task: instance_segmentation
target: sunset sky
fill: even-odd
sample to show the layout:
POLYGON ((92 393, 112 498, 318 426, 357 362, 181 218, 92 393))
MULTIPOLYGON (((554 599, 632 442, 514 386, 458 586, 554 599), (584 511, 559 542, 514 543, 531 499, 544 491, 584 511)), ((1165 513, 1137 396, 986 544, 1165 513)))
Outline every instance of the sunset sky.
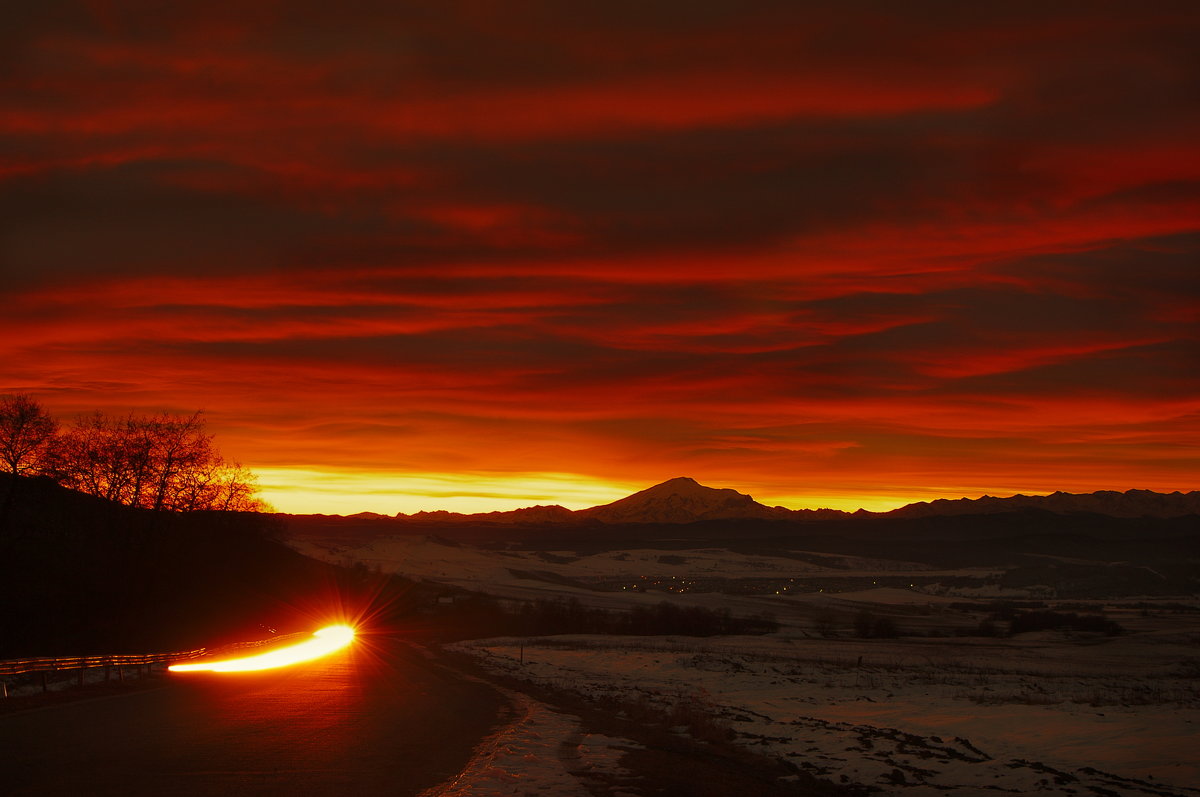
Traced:
POLYGON ((1200 2, 509 2, 87 2, 12 5, 0 33, 0 392, 30 392, 65 422, 80 412, 204 412, 221 451, 258 472, 265 498, 282 511, 335 513, 506 509, 542 503, 589 507, 681 474, 790 507, 886 508, 928 498, 1107 489, 1200 488, 1200 2))

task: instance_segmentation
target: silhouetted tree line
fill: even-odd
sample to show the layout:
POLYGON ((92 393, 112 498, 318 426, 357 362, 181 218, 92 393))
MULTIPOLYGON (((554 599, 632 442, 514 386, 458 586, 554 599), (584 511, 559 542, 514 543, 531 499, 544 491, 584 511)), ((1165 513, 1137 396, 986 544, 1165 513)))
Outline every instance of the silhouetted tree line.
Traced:
MULTIPOLYGON (((1004 601, 987 604, 988 614, 977 626, 957 629, 954 633, 959 636, 1003 637, 1031 631, 1052 630, 1067 630, 1116 636, 1126 632, 1122 626, 1100 613, 1079 613, 1047 610, 1044 601, 1004 601)), ((892 618, 878 615, 864 608, 854 615, 852 625, 854 636, 865 639, 887 639, 899 637, 903 632, 892 618)), ((828 638, 839 636, 839 618, 829 609, 816 614, 814 621, 815 631, 828 638)), ((951 603, 954 608, 966 611, 978 611, 981 607, 979 603, 951 603)), ((947 632, 935 629, 930 636, 944 636, 947 632)))
POLYGON ((899 630, 894 620, 889 617, 879 617, 866 610, 862 610, 854 617, 854 626, 855 634, 861 638, 895 638, 899 636, 899 630))
POLYGON ((679 605, 664 601, 652 606, 637 605, 626 611, 586 607, 577 598, 541 599, 515 605, 503 603, 485 595, 473 595, 461 599, 443 614, 442 623, 446 630, 456 634, 469 636, 587 634, 658 635, 704 636, 768 634, 778 630, 778 622, 768 614, 734 618, 728 610, 679 605))
MULTIPOLYGON (((159 511, 260 511, 265 505, 255 497, 258 489, 253 474, 240 464, 226 461, 215 447, 199 412, 187 417, 168 414, 111 416, 98 412, 83 416, 64 429, 39 403, 26 394, 0 399, 0 460, 11 475, 46 475, 62 486, 123 505, 159 511)), ((11 500, 11 491, 18 482, 11 480, 3 502, 6 512, 11 500)))
MULTIPOLYGON (((1088 606, 1082 607, 1086 613, 1082 614, 1060 610, 1064 608, 1074 608, 1070 605, 1060 605, 1059 611, 1049 610, 1044 601, 999 601, 988 604, 989 614, 973 629, 961 629, 959 634, 965 636, 1003 637, 1032 631, 1059 630, 1077 631, 1115 636, 1124 634, 1126 629, 1117 622, 1107 618, 1102 611, 1088 606)), ((951 608, 977 612, 982 606, 971 603, 953 603, 951 608)))
POLYGON ((1125 629, 1114 621, 1097 614, 1082 615, 1074 613, 1041 610, 1033 611, 1014 612, 1008 617, 997 617, 997 619, 1006 619, 1010 621, 1009 630, 1010 634, 1044 630, 1070 630, 1114 636, 1123 634, 1125 629))

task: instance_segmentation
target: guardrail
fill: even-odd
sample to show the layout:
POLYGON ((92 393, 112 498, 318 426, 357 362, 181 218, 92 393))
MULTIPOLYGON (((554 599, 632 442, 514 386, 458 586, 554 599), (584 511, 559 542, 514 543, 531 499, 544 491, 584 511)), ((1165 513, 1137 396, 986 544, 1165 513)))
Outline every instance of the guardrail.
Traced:
POLYGON ((42 692, 48 691, 48 675, 57 672, 78 671, 78 685, 83 686, 85 672, 90 669, 105 668, 105 680, 109 680, 114 668, 120 681, 124 680, 126 668, 138 668, 145 667, 147 675, 156 664, 168 664, 245 649, 278 644, 288 640, 308 637, 309 633, 300 633, 281 635, 259 640, 229 644, 212 649, 204 647, 188 651, 150 654, 123 654, 69 657, 40 657, 0 661, 0 696, 8 698, 8 684, 5 679, 13 676, 40 672, 42 692))

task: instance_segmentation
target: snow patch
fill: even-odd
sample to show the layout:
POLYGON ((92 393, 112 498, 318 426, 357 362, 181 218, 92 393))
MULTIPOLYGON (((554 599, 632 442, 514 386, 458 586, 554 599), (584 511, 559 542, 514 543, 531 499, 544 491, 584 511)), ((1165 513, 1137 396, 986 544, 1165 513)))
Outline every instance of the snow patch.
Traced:
MULTIPOLYGON (((523 640, 525 662, 521 663, 519 640, 499 639, 461 643, 453 647, 474 656, 487 668, 520 679, 597 698, 668 703, 699 694, 706 709, 735 731, 737 742, 755 751, 785 760, 810 774, 836 782, 854 782, 908 795, 981 794, 1000 791, 1065 795, 1090 791, 1128 795, 1200 795, 1200 765, 1193 752, 1200 747, 1200 688, 1193 680, 1145 670, 1148 651, 1123 642, 1110 652, 1001 643, 970 645, 807 641, 763 638, 698 639, 573 636, 523 640)), ((1165 646, 1158 652, 1166 657, 1179 652, 1165 646)))

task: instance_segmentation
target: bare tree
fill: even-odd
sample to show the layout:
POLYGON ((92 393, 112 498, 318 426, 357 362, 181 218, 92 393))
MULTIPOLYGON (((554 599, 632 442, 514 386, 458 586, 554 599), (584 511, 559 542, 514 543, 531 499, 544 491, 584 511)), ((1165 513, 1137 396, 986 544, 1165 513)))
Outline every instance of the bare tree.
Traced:
POLYGON ((130 414, 123 421, 120 445, 122 452, 122 459, 130 473, 127 503, 132 506, 146 506, 148 492, 154 484, 155 436, 151 427, 141 419, 130 414))
POLYGON ((56 434, 57 424, 41 404, 26 394, 5 396, 0 402, 0 457, 11 476, 0 499, 0 522, 6 526, 20 475, 41 470, 45 463, 46 454, 56 434))
POLYGON ((73 426, 61 435, 52 457, 51 474, 66 487, 115 502, 138 506, 143 483, 149 479, 147 458, 141 455, 139 449, 142 442, 133 432, 137 423, 132 416, 126 419, 113 419, 99 412, 77 418, 73 426))
POLYGON ((267 504, 256 496, 259 490, 256 475, 240 463, 227 463, 223 466, 210 509, 224 511, 239 511, 248 512, 273 511, 267 504))
POLYGON ((153 510, 158 511, 165 509, 186 510, 187 481, 199 478, 202 471, 212 466, 217 455, 211 444, 212 436, 204 434, 202 415, 198 412, 186 419, 164 415, 148 420, 154 441, 154 462, 157 478, 154 493, 153 510))
POLYGON ((45 453, 58 428, 57 423, 39 403, 27 394, 5 396, 0 402, 0 458, 13 477, 29 471, 36 471, 42 464, 45 453))
POLYGON ((204 510, 257 511, 265 506, 254 498, 257 488, 252 474, 242 466, 228 464, 212 444, 212 436, 206 433, 201 413, 186 417, 167 414, 113 418, 96 413, 79 418, 63 435, 55 451, 51 472, 64 486, 131 506, 159 511, 191 511, 204 510))

